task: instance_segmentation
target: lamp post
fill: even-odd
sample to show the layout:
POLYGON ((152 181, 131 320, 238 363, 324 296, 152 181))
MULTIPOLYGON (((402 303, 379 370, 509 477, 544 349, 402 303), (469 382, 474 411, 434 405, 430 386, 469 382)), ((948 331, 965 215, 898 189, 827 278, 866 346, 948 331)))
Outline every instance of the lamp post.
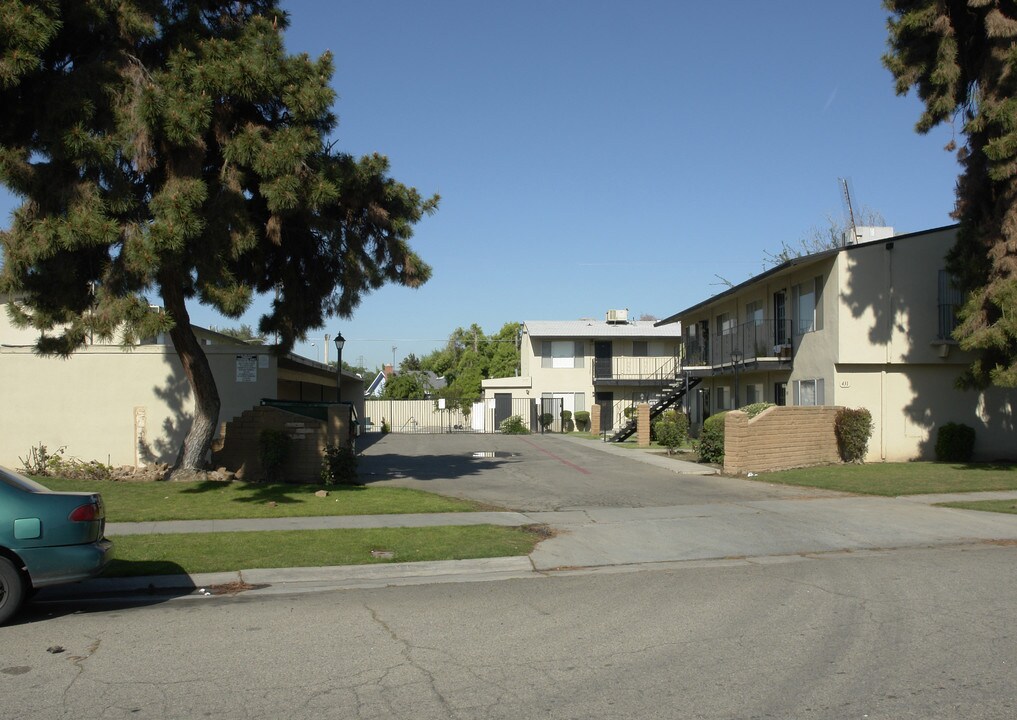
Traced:
POLYGON ((739 366, 743 358, 743 352, 739 349, 732 349, 731 356, 734 374, 734 409, 737 409, 740 405, 739 366))
POLYGON ((341 379, 342 351, 345 343, 345 339, 340 333, 336 333, 334 340, 335 346, 337 350, 337 402, 341 402, 341 379))

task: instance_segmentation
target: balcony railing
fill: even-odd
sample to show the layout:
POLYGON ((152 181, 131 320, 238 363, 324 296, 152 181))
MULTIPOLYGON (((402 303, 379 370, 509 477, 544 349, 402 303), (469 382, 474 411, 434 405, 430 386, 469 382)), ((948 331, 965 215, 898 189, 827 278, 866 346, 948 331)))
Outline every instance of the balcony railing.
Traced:
POLYGON ((684 366, 689 367, 708 367, 729 365, 734 361, 732 353, 741 352, 741 362, 753 361, 764 359, 790 361, 792 353, 792 326, 790 320, 764 320, 746 323, 736 326, 730 332, 710 337, 705 341, 701 338, 686 338, 684 366))
POLYGON ((679 359, 672 356, 627 357, 601 358, 595 359, 593 365, 593 378, 595 382, 607 380, 620 381, 655 381, 664 382, 675 379, 680 371, 680 364, 679 359))

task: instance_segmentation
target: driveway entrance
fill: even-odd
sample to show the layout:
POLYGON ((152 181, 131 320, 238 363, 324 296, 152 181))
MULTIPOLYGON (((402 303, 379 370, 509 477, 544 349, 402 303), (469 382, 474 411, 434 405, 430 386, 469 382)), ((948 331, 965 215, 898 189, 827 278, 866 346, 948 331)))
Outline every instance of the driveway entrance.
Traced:
POLYGON ((578 442, 555 435, 411 435, 387 434, 363 449, 359 465, 360 481, 371 484, 415 488, 443 495, 470 499, 518 511, 544 511, 599 507, 638 508, 774 499, 787 499, 836 495, 812 489, 778 486, 717 476, 704 477, 684 475, 601 450, 599 441, 578 442))

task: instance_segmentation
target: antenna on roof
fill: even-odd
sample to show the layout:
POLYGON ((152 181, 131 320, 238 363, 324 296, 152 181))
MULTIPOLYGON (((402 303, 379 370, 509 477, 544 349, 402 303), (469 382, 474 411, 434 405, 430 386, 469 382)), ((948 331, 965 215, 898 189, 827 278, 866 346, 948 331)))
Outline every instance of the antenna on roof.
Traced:
POLYGON ((851 198, 851 193, 849 185, 849 180, 846 178, 838 178, 838 183, 840 187, 845 210, 848 217, 850 236, 850 241, 846 233, 842 241, 842 245, 851 244, 855 243, 857 238, 856 221, 851 198))

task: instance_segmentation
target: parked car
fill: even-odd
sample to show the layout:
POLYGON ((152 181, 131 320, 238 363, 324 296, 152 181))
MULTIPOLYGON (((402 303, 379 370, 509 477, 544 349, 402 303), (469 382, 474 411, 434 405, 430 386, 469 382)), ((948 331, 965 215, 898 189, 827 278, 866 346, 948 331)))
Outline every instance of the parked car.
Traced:
POLYGON ((100 495, 96 493, 53 492, 39 483, 0 466, 0 625, 11 618, 34 590, 45 586, 80 581, 99 574, 113 557, 112 543, 104 538, 105 522, 105 508, 100 495))

